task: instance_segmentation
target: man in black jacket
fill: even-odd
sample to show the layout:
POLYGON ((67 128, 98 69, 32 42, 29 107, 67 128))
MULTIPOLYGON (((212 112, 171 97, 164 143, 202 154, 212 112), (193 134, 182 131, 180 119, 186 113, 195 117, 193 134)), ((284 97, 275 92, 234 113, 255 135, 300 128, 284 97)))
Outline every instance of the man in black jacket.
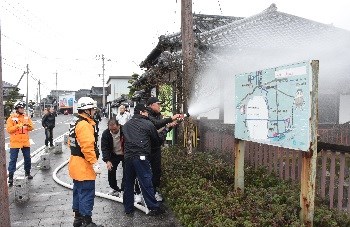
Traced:
POLYGON ((114 190, 109 194, 116 196, 120 196, 120 192, 124 190, 124 173, 122 180, 120 189, 117 183, 116 175, 117 168, 121 161, 123 168, 124 166, 124 140, 123 136, 122 127, 116 119, 110 119, 108 122, 108 128, 102 133, 101 140, 102 160, 106 163, 108 171, 108 180, 110 187, 114 190))
MULTIPOLYGON (((146 109, 148 113, 148 117, 154 125, 156 128, 158 130, 166 126, 167 126, 170 131, 177 123, 177 119, 181 117, 181 115, 180 114, 176 114, 171 117, 165 118, 163 120, 161 113, 161 103, 158 99, 157 97, 150 97, 147 102, 147 107, 146 109)), ((155 191, 155 196, 158 202, 159 201, 163 201, 163 199, 158 189, 160 185, 161 173, 161 144, 157 146, 152 146, 152 149, 150 158, 151 166, 153 174, 153 178, 152 180, 155 191)))
POLYGON ((137 104, 134 109, 134 116, 124 125, 123 130, 125 142, 125 147, 124 160, 125 164, 124 169, 125 188, 123 198, 124 207, 127 214, 132 214, 134 210, 134 186, 135 178, 137 177, 145 202, 149 210, 150 210, 149 215, 155 215, 164 213, 164 210, 160 208, 160 206, 155 197, 155 193, 152 182, 152 172, 149 160, 151 152, 151 145, 160 146, 164 140, 168 129, 166 126, 161 132, 157 132, 156 128, 148 118, 148 113, 145 106, 141 104, 137 104))
POLYGON ((56 114, 54 113, 54 109, 52 106, 47 113, 43 116, 42 121, 42 125, 45 129, 45 137, 46 135, 45 142, 45 146, 48 147, 49 142, 50 144, 50 148, 52 148, 54 147, 53 142, 53 129, 55 126, 55 120, 56 114))

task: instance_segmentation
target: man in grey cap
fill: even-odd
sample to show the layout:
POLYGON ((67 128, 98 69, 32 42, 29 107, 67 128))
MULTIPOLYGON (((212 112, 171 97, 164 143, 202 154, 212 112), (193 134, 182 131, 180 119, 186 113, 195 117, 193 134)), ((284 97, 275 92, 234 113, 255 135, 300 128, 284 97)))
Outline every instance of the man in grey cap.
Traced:
MULTIPOLYGON (((156 128, 158 130, 166 126, 170 131, 177 123, 176 119, 181 118, 181 114, 176 114, 171 117, 163 118, 161 114, 161 101, 156 97, 150 97, 147 102, 147 105, 146 109, 148 113, 148 117, 152 122, 156 128)), ((160 185, 161 173, 161 145, 157 146, 152 146, 152 152, 151 150, 150 160, 153 176, 152 180, 155 191, 155 196, 158 201, 164 201, 158 189, 160 185)))

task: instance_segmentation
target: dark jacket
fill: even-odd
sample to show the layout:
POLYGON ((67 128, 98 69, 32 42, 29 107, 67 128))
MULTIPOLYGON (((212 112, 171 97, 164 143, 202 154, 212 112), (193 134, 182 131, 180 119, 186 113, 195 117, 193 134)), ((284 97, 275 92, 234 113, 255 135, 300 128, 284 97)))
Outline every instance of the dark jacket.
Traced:
POLYGON ((150 107, 146 107, 146 109, 149 115, 148 116, 149 120, 153 123, 157 130, 165 126, 173 121, 171 117, 162 119, 162 115, 159 113, 154 112, 150 107))
POLYGON ((101 122, 102 120, 99 109, 98 111, 95 112, 94 118, 95 122, 97 122, 95 121, 101 122))
POLYGON ((55 127, 55 117, 56 117, 55 113, 48 113, 44 115, 42 119, 42 125, 44 128, 48 128, 51 129, 55 127))
MULTIPOLYGON (((114 153, 113 148, 113 138, 111 133, 109 129, 107 127, 107 129, 103 131, 101 138, 101 144, 102 156, 102 160, 105 162, 110 161, 114 158, 113 157, 117 155, 117 154, 114 153)), ((123 152, 124 150, 124 138, 122 128, 122 126, 120 126, 120 136, 121 148, 123 152)))
POLYGON ((151 152, 151 147, 159 147, 163 142, 165 138, 167 132, 167 128, 158 133, 156 128, 150 120, 146 117, 142 115, 138 114, 134 114, 131 120, 130 120, 124 125, 123 130, 125 142, 124 145, 125 150, 124 157, 125 159, 137 157, 144 156, 148 157, 151 152))

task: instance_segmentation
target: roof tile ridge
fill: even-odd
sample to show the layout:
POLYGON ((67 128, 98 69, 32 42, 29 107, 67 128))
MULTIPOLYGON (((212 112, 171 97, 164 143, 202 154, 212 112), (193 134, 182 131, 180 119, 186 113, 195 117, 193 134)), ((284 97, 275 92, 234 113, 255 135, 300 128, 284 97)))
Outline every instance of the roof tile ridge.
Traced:
POLYGON ((303 21, 310 22, 315 26, 317 25, 318 26, 336 31, 346 32, 350 34, 350 31, 333 25, 334 24, 327 24, 310 19, 301 17, 296 15, 291 14, 283 12, 279 12, 280 15, 290 17, 288 18, 297 19, 302 19, 303 21))
MULTIPOLYGON (((193 13, 193 15, 196 15, 201 17, 206 16, 214 18, 232 19, 235 18, 239 19, 240 18, 245 19, 241 17, 231 16, 223 16, 217 15, 201 14, 197 14, 193 13)), ((168 39, 169 40, 175 37, 180 36, 181 36, 181 30, 180 32, 176 32, 168 35, 161 35, 159 38, 159 40, 164 40, 168 39)), ((193 26, 193 29, 197 28, 196 27, 195 23, 193 26)), ((231 21, 230 25, 232 23, 231 21)), ((268 8, 269 9, 271 6, 268 8)))
POLYGON ((247 22, 255 20, 262 17, 266 15, 277 11, 277 7, 276 4, 272 3, 268 8, 257 14, 253 15, 249 17, 244 18, 240 20, 234 21, 226 25, 219 27, 216 28, 209 31, 204 32, 200 34, 199 35, 200 38, 204 38, 209 35, 220 33, 222 31, 226 31, 228 27, 229 28, 233 28, 238 27, 238 26, 247 22))

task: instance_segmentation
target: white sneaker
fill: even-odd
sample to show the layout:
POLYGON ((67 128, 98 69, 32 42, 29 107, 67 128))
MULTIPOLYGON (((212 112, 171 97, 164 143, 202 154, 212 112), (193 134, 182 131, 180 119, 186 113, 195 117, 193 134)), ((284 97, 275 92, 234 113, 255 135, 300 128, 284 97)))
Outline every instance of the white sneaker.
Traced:
POLYGON ((139 194, 135 194, 134 197, 134 202, 137 203, 141 203, 142 201, 142 194, 141 193, 139 194))
POLYGON ((162 202, 163 200, 163 199, 162 195, 158 192, 156 192, 155 195, 155 197, 158 202, 162 202))

